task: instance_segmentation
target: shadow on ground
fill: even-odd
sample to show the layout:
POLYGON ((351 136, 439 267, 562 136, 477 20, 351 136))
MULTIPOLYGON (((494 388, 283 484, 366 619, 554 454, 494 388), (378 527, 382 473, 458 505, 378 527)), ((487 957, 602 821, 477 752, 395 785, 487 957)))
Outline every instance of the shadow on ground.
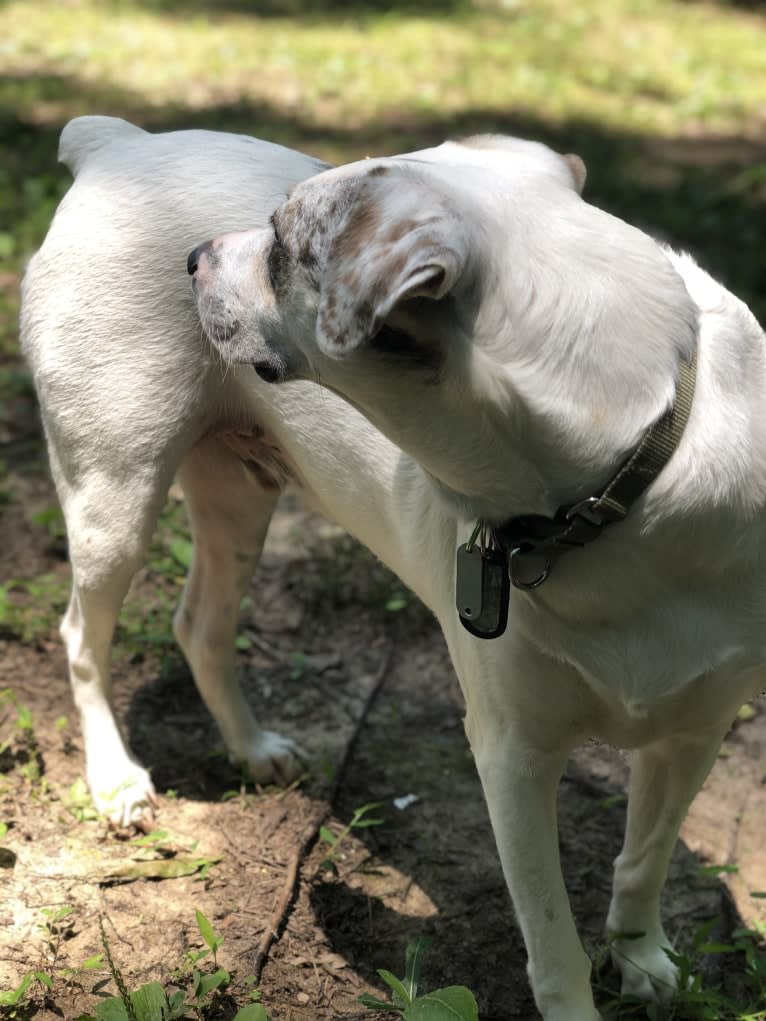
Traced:
MULTIPOLYGON (((380 985, 375 969, 401 970, 406 944, 424 934, 432 941, 423 978, 430 988, 463 983, 476 991, 483 1021, 536 1017, 527 982, 523 942, 515 925, 479 782, 462 728, 463 702, 438 628, 428 613, 414 603, 394 619, 381 612, 387 576, 368 582, 374 563, 365 551, 341 539, 306 559, 267 554, 251 591, 255 628, 261 618, 267 627, 259 647, 268 655, 242 660, 241 673, 255 707, 269 723, 312 749, 315 777, 303 791, 308 804, 328 790, 319 763, 338 762, 360 707, 358 691, 371 668, 383 633, 394 654, 385 684, 359 734, 334 806, 336 834, 360 806, 377 803, 371 814, 383 823, 348 835, 338 856, 320 839, 303 865, 300 892, 263 976, 271 1004, 293 1003, 299 991, 317 1005, 331 1004, 325 971, 316 977, 309 962, 330 952, 366 984, 380 985), (299 644, 307 667, 300 679, 291 674, 289 650, 299 644), (418 800, 399 810, 394 800, 410 794, 418 800), (287 629, 278 628, 279 615, 292 621, 287 629)), ((603 927, 609 902, 613 861, 620 849, 625 826, 627 762, 617 751, 594 743, 575 755, 560 786, 560 844, 564 873, 578 927, 591 955, 605 962, 595 981, 602 1001, 615 991, 619 980, 606 960, 603 927)), ((159 786, 173 785, 181 798, 216 803, 237 784, 236 773, 220 759, 190 755, 189 748, 213 748, 218 738, 188 676, 180 669, 135 691, 126 714, 138 757, 151 759, 159 786)), ((708 861, 680 840, 675 850, 663 908, 669 934, 683 948, 705 921, 719 919, 713 938, 724 939, 753 920, 741 917, 726 884, 699 871, 708 861)), ((731 957, 709 956, 705 963, 705 982, 735 998, 742 994, 742 973, 731 957)), ((297 840, 307 811, 296 811, 259 851, 266 856, 284 857, 297 840)), ((354 978, 344 970, 336 975, 337 1018, 351 1011, 354 978)), ((749 754, 760 754, 757 736, 749 754)), ((737 773, 729 753, 726 769, 737 773)))

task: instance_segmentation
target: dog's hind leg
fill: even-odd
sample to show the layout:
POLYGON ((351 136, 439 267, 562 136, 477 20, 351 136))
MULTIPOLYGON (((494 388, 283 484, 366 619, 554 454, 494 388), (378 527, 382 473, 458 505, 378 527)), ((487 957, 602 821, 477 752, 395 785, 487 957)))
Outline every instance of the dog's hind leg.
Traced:
POLYGON ((232 760, 245 764, 256 782, 289 782, 301 774, 300 753, 294 742, 259 727, 237 681, 235 670, 235 641, 240 604, 262 549, 268 525, 279 495, 279 485, 253 465, 249 466, 219 437, 207 436, 185 456, 180 473, 193 534, 194 550, 192 567, 174 623, 176 636, 185 654, 202 697, 220 729, 232 760))
POLYGON ((72 593, 60 630, 67 650, 73 697, 81 718, 88 783, 98 810, 119 826, 136 822, 149 811, 155 795, 148 772, 132 757, 123 740, 112 709, 109 660, 112 638, 119 611, 134 574, 141 563, 170 481, 170 471, 157 468, 134 473, 128 486, 93 468, 73 481, 65 478, 51 445, 51 462, 66 522, 72 571, 72 593))
POLYGON ((673 948, 661 923, 660 899, 679 829, 688 808, 715 760, 725 729, 716 728, 710 731, 658 741, 635 752, 632 764, 627 825, 623 848, 615 863, 613 894, 607 922, 613 961, 622 974, 622 991, 654 1002, 670 999, 677 988, 677 969, 662 948, 673 948))

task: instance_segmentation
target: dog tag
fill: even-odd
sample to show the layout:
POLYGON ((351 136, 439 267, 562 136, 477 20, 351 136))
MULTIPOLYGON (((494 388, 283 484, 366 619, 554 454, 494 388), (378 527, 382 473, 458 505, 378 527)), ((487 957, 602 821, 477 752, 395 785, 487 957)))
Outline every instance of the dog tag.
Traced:
POLYGON ((507 624, 510 584, 505 554, 500 549, 485 549, 483 553, 477 544, 469 548, 466 543, 457 549, 456 594, 456 604, 461 623, 474 636, 486 639, 496 638, 504 633, 507 624))

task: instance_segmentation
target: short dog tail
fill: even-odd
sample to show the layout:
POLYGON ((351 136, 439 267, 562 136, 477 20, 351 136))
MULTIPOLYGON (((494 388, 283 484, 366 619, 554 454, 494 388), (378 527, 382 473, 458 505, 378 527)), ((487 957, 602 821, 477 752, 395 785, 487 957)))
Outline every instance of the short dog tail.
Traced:
POLYGON ((105 116, 82 116, 69 121, 65 126, 60 137, 58 158, 76 176, 89 156, 102 148, 119 136, 126 137, 133 134, 146 133, 141 129, 123 119, 105 116))

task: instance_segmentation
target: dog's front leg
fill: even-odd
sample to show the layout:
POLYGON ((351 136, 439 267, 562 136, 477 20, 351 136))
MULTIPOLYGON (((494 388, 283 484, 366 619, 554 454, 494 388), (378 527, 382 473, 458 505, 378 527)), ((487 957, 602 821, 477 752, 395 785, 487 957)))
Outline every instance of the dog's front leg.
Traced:
POLYGON ((587 694, 575 672, 542 654, 509 627, 504 637, 494 642, 477 641, 445 628, 466 698, 466 729, 483 787, 502 865, 527 950, 529 976, 538 1009, 546 1021, 597 1021, 599 1014, 595 1007, 590 983, 591 963, 577 934, 563 879, 559 857, 556 806, 557 788, 570 753, 584 737, 588 712, 587 694))
POLYGON ((622 976, 622 992, 653 1001, 667 1001, 676 991, 677 971, 663 948, 673 948, 663 929, 660 914, 660 897, 680 825, 692 800, 713 764, 726 729, 718 726, 707 732, 661 740, 636 752, 632 764, 627 826, 623 849, 616 860, 613 893, 607 924, 607 932, 612 941, 612 959, 622 976))
POLYGON ((470 717, 467 724, 504 872, 528 952, 528 972, 536 1003, 545 1021, 597 1021, 599 1015, 595 1008, 590 985, 591 964, 576 931, 560 867, 556 813, 556 792, 567 758, 558 750, 546 752, 530 747, 521 735, 510 730, 503 734, 489 734, 485 725, 481 737, 472 733, 470 717))

